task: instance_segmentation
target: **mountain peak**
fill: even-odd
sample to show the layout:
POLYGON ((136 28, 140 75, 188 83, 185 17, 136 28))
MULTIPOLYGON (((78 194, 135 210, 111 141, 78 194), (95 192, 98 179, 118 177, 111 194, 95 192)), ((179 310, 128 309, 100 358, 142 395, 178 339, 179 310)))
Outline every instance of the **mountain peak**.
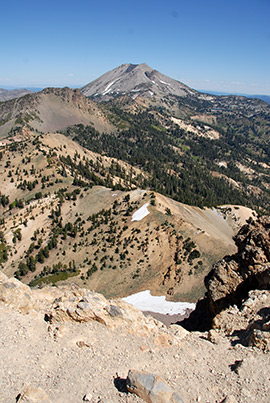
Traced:
POLYGON ((153 69, 145 63, 139 64, 123 64, 104 74, 102 76, 86 85, 81 90, 83 94, 98 101, 107 101, 121 95, 129 95, 133 100, 139 96, 145 98, 155 98, 160 99, 171 95, 184 97, 188 94, 194 93, 195 92, 182 83, 164 75, 156 70, 153 69))

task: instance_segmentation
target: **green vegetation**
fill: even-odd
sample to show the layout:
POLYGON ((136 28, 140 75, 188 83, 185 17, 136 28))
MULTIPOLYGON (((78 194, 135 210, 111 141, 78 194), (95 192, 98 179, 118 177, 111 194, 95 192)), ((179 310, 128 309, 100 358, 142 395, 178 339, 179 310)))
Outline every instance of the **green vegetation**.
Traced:
POLYGON ((80 273, 80 271, 76 269, 76 265, 75 265, 74 261, 70 262, 69 261, 69 265, 64 265, 60 262, 56 264, 51 268, 47 266, 45 266, 41 273, 32 280, 29 284, 29 286, 33 287, 40 286, 46 284, 55 284, 56 282, 65 280, 69 278, 70 277, 78 276, 80 273))
MULTIPOLYGON (((100 134, 91 126, 76 125, 65 130, 65 134, 71 137, 83 146, 96 152, 116 159, 125 161, 132 165, 142 169, 146 174, 138 176, 130 176, 129 183, 142 188, 149 188, 166 195, 178 201, 188 204, 200 206, 214 206, 227 203, 268 208, 270 199, 270 192, 266 189, 263 196, 251 192, 248 185, 255 183, 239 170, 235 163, 236 159, 247 160, 243 145, 239 140, 239 136, 232 136, 228 130, 220 140, 212 140, 207 138, 192 136, 173 124, 169 130, 160 130, 160 126, 151 113, 143 112, 133 115, 111 106, 113 112, 130 123, 130 127, 114 135, 100 134), (228 161, 228 169, 224 177, 223 168, 216 165, 216 160, 224 159, 225 156, 228 161), (230 184, 226 176, 240 182, 242 185, 237 188, 230 184), (220 172, 220 175, 211 175, 212 171, 220 172), (185 146, 187 151, 181 152, 185 146)), ((82 164, 79 169, 83 171, 82 164)), ((115 173, 112 168, 111 173, 115 173)))
POLYGON ((3 232, 1 230, 0 233, 0 264, 1 264, 7 261, 8 257, 8 248, 7 248, 3 232))
POLYGON ((1 194, 0 197, 0 204, 4 207, 8 205, 9 203, 9 196, 8 196, 1 194))

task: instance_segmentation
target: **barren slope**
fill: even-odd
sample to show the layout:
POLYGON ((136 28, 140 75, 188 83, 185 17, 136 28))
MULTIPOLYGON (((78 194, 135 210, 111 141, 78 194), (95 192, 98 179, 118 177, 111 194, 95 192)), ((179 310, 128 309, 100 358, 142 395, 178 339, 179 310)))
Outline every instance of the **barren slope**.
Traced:
POLYGON ((97 79, 81 88, 81 92, 85 95, 98 100, 108 101, 109 100, 116 96, 128 94, 133 94, 134 99, 138 96, 149 98, 157 96, 159 98, 165 97, 168 95, 185 96, 196 92, 182 83, 164 75, 148 66, 146 63, 137 65, 133 64, 124 64, 106 73, 97 79))
POLYGON ((80 124, 91 125, 97 130, 103 132, 110 132, 114 130, 114 126, 109 121, 104 114, 99 106, 81 94, 79 90, 73 90, 67 88, 48 88, 38 93, 28 95, 21 98, 0 104, 0 119, 1 123, 0 130, 0 137, 6 135, 12 128, 19 127, 23 125, 28 125, 34 129, 43 132, 56 131, 71 125, 80 124))

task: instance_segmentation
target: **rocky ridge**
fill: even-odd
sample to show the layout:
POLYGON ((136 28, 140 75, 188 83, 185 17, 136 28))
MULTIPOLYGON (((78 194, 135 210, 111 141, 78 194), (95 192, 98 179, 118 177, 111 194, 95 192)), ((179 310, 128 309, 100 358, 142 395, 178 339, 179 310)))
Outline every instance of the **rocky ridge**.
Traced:
POLYGON ((31 93, 32 91, 25 89, 20 89, 8 90, 0 88, 0 102, 3 102, 11 99, 18 98, 27 94, 31 93))
POLYGON ((68 126, 79 124, 91 125, 97 130, 101 132, 111 132, 115 129, 98 105, 86 97, 82 95, 80 91, 75 89, 73 90, 66 87, 64 88, 46 88, 40 92, 28 94, 22 97, 4 102, 0 104, 0 138, 7 135, 8 133, 16 128, 27 126, 42 132, 58 131, 68 126))
POLYGON ((212 328, 229 338, 232 344, 241 344, 245 346, 255 346, 265 351, 270 351, 270 290, 270 253, 270 217, 264 216, 256 220, 250 219, 248 223, 242 227, 234 238, 238 251, 234 255, 225 257, 215 264, 205 279, 205 283, 207 290, 205 298, 198 302, 195 310, 189 318, 180 323, 186 328, 204 330, 212 328))

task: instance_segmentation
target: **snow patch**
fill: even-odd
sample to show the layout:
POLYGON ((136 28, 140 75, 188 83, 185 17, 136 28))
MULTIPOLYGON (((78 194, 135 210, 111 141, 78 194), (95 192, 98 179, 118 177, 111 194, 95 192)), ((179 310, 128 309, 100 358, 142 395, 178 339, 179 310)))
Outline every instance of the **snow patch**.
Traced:
POLYGON ((219 162, 216 164, 220 167, 224 167, 227 168, 227 162, 223 161, 219 162))
POLYGON ((160 83, 167 85, 171 86, 170 85, 170 83, 165 82, 161 80, 160 79, 160 83))
POLYGON ((102 94, 105 95, 112 90, 110 90, 110 89, 113 84, 121 78, 119 77, 113 81, 110 83, 109 83, 105 89, 102 94))
POLYGON ((149 203, 145 203, 142 207, 133 213, 131 221, 139 221, 143 219, 145 217, 150 213, 147 208, 149 205, 149 203))
POLYGON ((195 303, 179 302, 166 301, 165 296, 152 296, 149 289, 135 294, 133 294, 127 297, 123 298, 124 301, 129 303, 139 309, 143 311, 150 311, 162 314, 168 314, 172 315, 179 314, 185 314, 187 309, 191 309, 194 310, 196 305, 195 303))

